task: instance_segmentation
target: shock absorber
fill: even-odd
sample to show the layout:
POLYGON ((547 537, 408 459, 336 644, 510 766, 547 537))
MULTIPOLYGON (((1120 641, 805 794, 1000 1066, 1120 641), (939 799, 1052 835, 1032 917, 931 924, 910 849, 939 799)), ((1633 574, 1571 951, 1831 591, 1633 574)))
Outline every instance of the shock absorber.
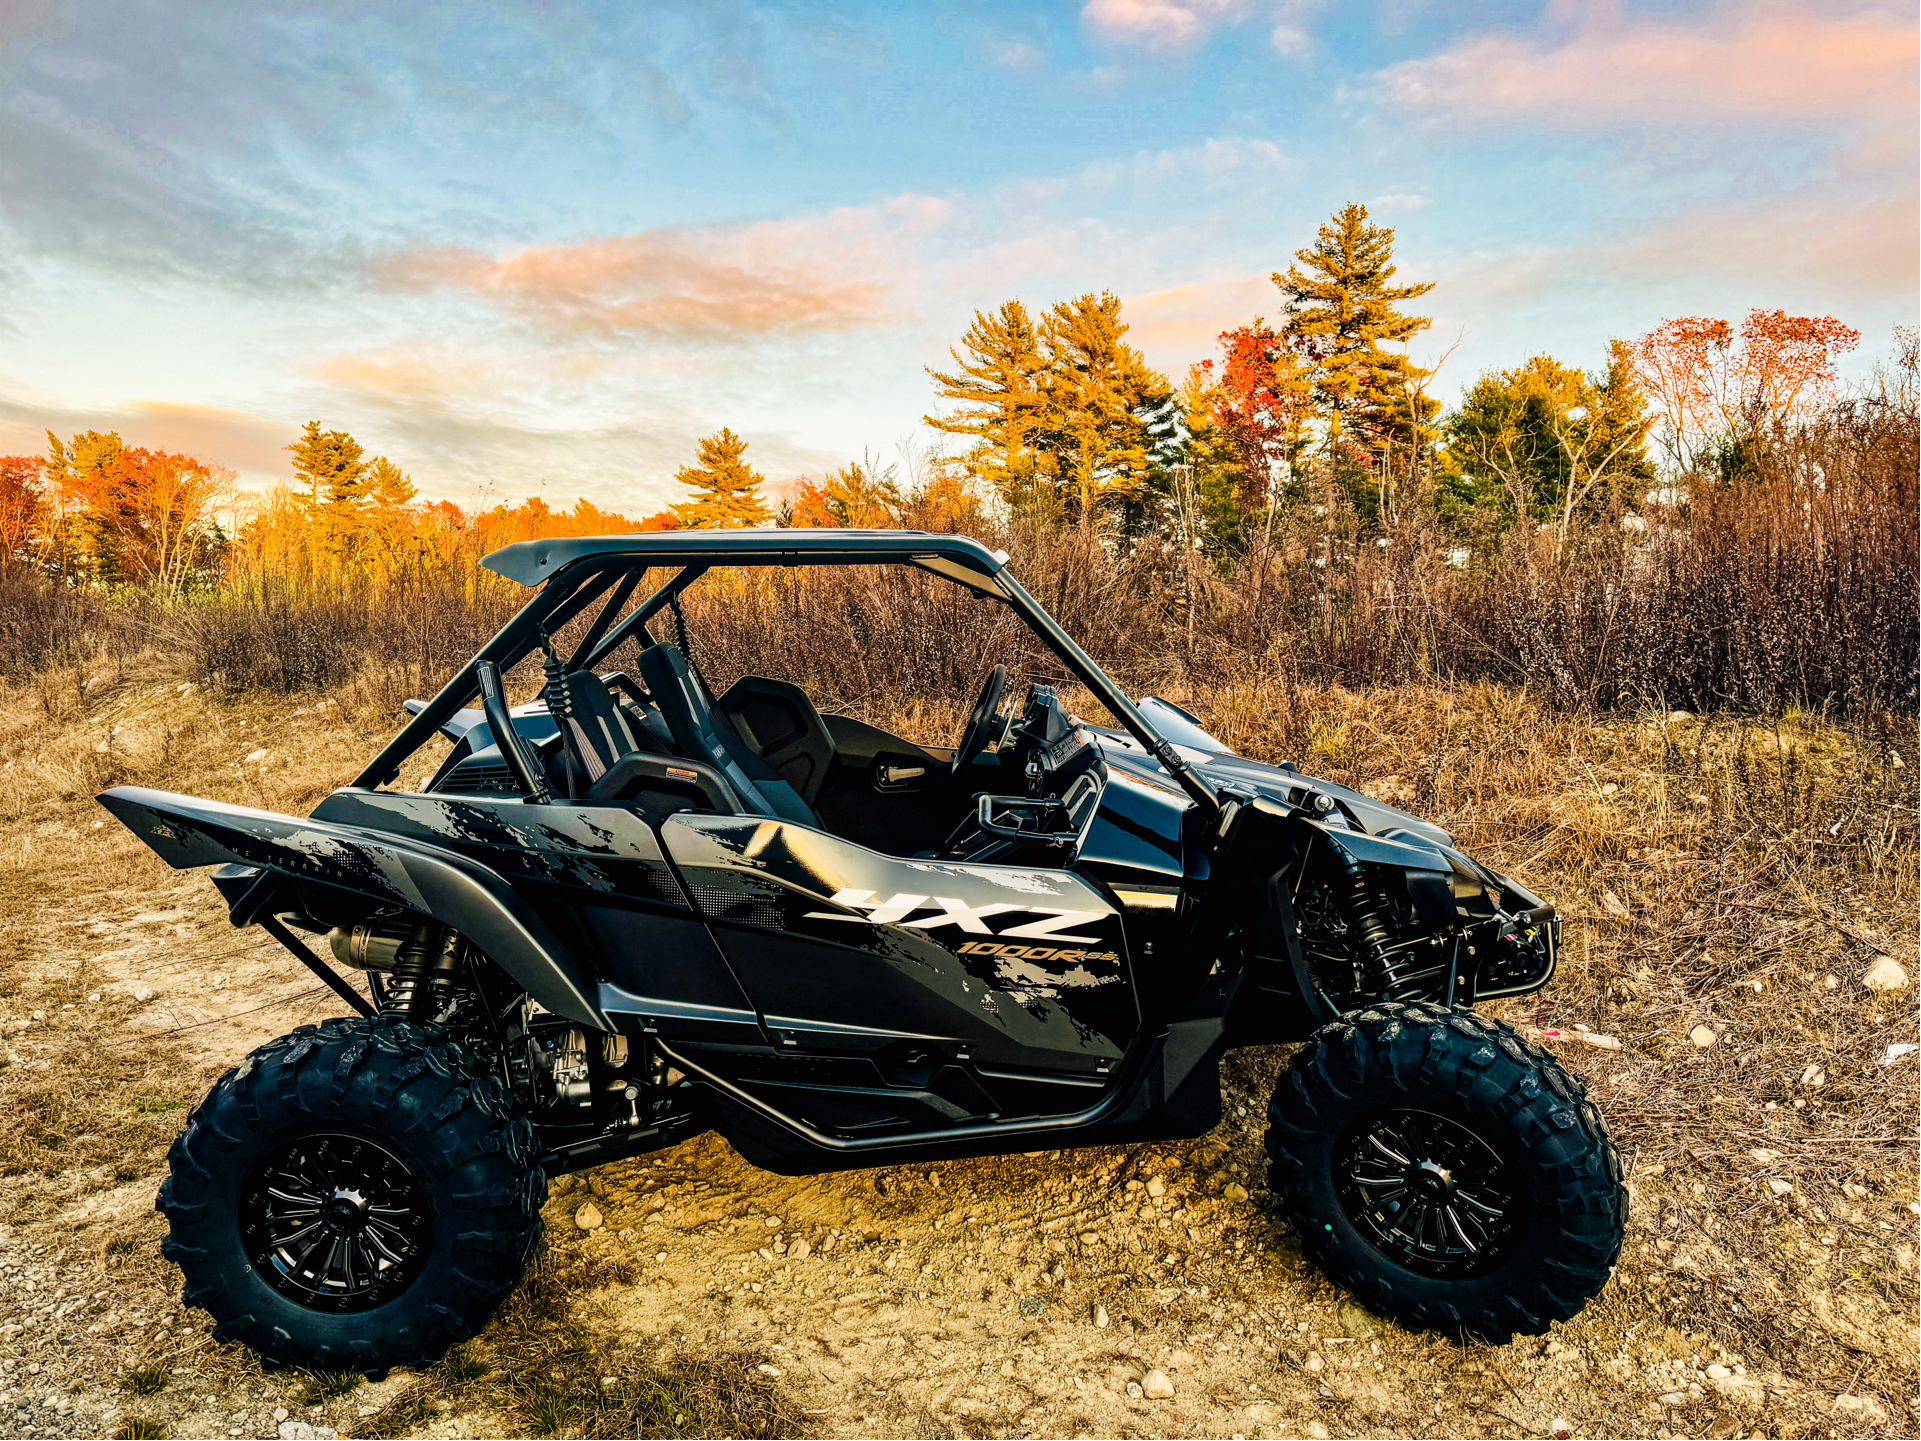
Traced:
POLYGON ((1339 898, 1356 943, 1357 957, 1366 967, 1370 979, 1386 1000, 1428 999, 1418 979, 1422 970, 1417 953, 1422 941, 1397 939, 1387 915, 1387 902, 1369 882, 1364 865, 1349 858, 1345 864, 1339 898))
POLYGON ((445 927, 424 917, 415 924, 397 950, 386 987, 384 1012, 417 1020, 428 1020, 438 1012, 439 991, 451 989, 451 967, 448 963, 450 954, 457 950, 457 937, 451 940, 445 927))
POLYGON ((566 670, 548 634, 543 628, 538 636, 543 654, 543 696, 556 723, 562 723, 571 713, 571 700, 565 684, 566 670))
POLYGON ((1341 878, 1341 908, 1360 945, 1360 958, 1376 971, 1387 962, 1387 949, 1395 938, 1375 901, 1374 888, 1368 884, 1368 869, 1353 857, 1345 857, 1341 878))

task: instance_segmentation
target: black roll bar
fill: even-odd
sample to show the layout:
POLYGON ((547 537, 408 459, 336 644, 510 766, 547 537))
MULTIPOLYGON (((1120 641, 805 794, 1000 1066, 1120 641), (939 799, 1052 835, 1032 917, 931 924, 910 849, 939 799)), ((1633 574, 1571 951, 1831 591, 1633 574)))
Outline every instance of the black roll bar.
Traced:
POLYGON ((645 634, 644 628, 651 619, 709 570, 705 564, 686 567, 650 595, 582 660, 578 655, 569 668, 594 668, 637 631, 645 634))
MULTIPOLYGON (((711 562, 689 563, 625 617, 596 639, 648 567, 645 559, 629 555, 609 568, 581 560, 578 576, 569 565, 553 576, 352 781, 353 786, 375 788, 394 779, 404 761, 479 692, 476 665, 491 661, 504 671, 526 655, 543 625, 552 633, 577 615, 618 580, 622 589, 602 611, 569 664, 569 669, 593 668, 625 641, 711 568, 711 562)), ((1218 819, 1223 804, 1214 790, 1165 738, 1161 737, 1116 683, 1003 567, 982 577, 1143 747, 1210 819, 1218 819)), ((871 563, 899 563, 892 556, 871 563)))
POLYGON ((539 628, 548 623, 555 629, 573 618, 625 572, 626 567, 612 570, 585 571, 572 579, 564 573, 553 578, 473 656, 351 782, 354 787, 375 788, 394 780, 404 762, 480 692, 475 669, 478 662, 491 661, 505 671, 523 657, 535 642, 539 628))

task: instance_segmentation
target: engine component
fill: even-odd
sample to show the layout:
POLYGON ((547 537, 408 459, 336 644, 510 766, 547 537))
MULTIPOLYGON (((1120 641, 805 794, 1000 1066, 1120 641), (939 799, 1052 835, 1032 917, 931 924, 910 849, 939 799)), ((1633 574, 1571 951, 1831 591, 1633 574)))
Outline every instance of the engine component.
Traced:
POLYGON ((593 1100, 586 1032, 577 1026, 561 1030, 550 1030, 535 1038, 534 1062, 550 1086, 553 1099, 560 1104, 591 1105, 593 1100))

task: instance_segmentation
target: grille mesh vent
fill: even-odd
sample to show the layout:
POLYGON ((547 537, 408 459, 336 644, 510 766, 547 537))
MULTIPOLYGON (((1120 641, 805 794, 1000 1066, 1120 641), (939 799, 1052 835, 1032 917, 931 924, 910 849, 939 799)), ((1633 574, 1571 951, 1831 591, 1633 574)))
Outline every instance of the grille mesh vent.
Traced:
POLYGON ((511 772, 504 764, 495 764, 468 760, 458 765, 438 789, 442 791, 479 792, 502 791, 513 791, 515 787, 511 772))

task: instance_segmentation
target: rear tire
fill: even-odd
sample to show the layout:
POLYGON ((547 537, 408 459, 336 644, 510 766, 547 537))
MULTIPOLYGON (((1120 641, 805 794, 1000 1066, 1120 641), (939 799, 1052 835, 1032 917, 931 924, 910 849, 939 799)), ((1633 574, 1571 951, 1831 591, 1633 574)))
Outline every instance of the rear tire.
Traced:
POLYGON ((1606 1284, 1623 1241, 1628 1205, 1618 1156, 1582 1086, 1551 1057, 1500 1023, 1460 1008, 1380 1002, 1325 1027, 1297 1052, 1277 1085, 1269 1110, 1270 1186, 1299 1234, 1304 1254, 1367 1306, 1411 1328, 1470 1334, 1497 1344, 1571 1318, 1606 1284))
POLYGON ((214 1316, 216 1339, 246 1343, 269 1365, 369 1371, 430 1360, 479 1330, 520 1277, 540 1238, 546 1189, 534 1131, 478 1055, 435 1027, 380 1017, 329 1020, 270 1042, 219 1081, 192 1113, 170 1152, 171 1171, 156 1200, 172 1226, 161 1252, 182 1268, 184 1300, 214 1316))

